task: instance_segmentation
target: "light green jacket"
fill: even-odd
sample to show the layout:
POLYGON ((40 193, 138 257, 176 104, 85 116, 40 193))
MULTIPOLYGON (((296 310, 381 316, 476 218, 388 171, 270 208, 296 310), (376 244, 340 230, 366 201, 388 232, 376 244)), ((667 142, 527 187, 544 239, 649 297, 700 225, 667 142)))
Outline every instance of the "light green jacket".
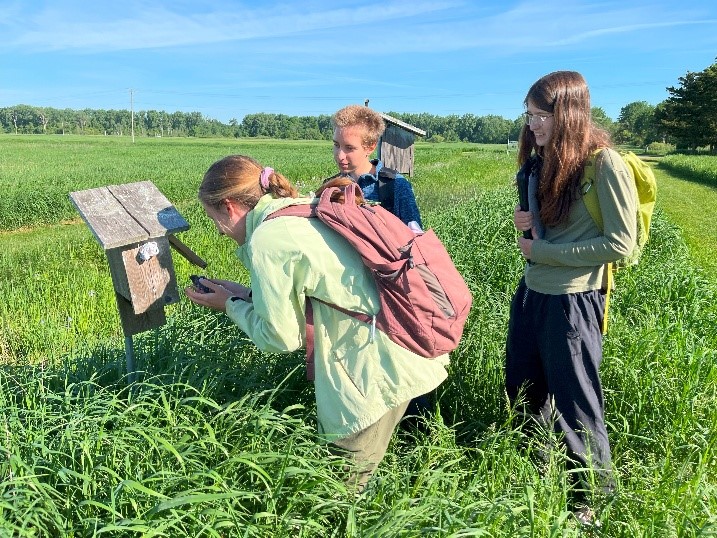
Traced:
MULTIPOLYGON (((310 199, 273 199, 266 194, 247 216, 246 243, 237 250, 237 255, 250 272, 253 302, 227 300, 226 314, 249 336, 261 351, 285 353, 305 347, 305 296, 311 296, 350 310, 373 314, 379 310, 379 302, 373 278, 354 249, 346 241, 316 218, 282 217, 263 222, 267 215, 284 206, 296 203, 309 203, 310 199)), ((369 326, 319 302, 313 301, 315 331, 315 389, 319 430, 326 440, 334 440, 362 430, 376 422, 389 410, 410 399, 433 390, 447 377, 448 355, 429 360, 416 355, 393 342, 378 330, 372 343, 369 326)))

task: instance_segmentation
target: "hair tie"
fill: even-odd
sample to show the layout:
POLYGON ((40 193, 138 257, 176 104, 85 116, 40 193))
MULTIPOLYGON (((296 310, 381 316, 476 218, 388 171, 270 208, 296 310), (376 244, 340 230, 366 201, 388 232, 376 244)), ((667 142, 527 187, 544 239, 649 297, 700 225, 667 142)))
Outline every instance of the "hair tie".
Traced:
POLYGON ((260 177, 260 184, 263 189, 268 189, 269 183, 269 176, 274 173, 274 169, 270 167, 264 167, 261 172, 260 177))

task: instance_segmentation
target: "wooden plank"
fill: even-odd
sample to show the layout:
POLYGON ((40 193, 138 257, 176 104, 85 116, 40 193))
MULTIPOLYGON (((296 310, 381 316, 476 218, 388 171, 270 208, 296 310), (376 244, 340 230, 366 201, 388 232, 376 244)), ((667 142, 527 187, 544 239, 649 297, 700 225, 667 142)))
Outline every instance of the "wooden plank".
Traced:
POLYGON ((170 235, 168 236, 171 247, 173 247, 184 257, 191 263, 203 269, 207 267, 207 262, 205 261, 195 253, 186 245, 174 235, 170 235))
POLYGON ((131 248, 124 244, 123 246, 111 249, 106 251, 108 261, 114 289, 117 294, 122 296, 131 306, 131 294, 128 279, 125 270, 123 257, 122 253, 125 248, 131 248))
POLYGON ((188 230, 190 226, 187 222, 170 202, 151 181, 141 181, 134 183, 108 186, 109 190, 130 215, 147 231, 150 237, 158 237, 177 232, 188 230))
POLYGON ((124 336, 127 337, 155 328, 160 327, 166 323, 166 315, 163 308, 153 309, 138 315, 134 313, 131 302, 118 293, 115 293, 124 336))
POLYGON ((148 260, 142 260, 139 256, 140 245, 122 252, 124 267, 129 286, 130 298, 135 314, 140 314, 152 309, 161 308, 169 304, 179 302, 180 298, 177 287, 175 274, 172 261, 171 250, 167 238, 155 238, 159 248, 159 253, 148 260))
POLYGON ((419 128, 404 122, 392 116, 383 113, 379 113, 382 117, 386 123, 398 126, 404 130, 419 136, 425 136, 426 132, 419 128))
POLYGON ((149 236, 146 230, 135 220, 112 194, 106 186, 82 191, 71 192, 69 197, 103 248, 107 250, 124 245, 146 240, 149 236))
POLYGON ((132 307, 133 314, 140 314, 150 310, 162 308, 166 305, 179 302, 180 298, 168 238, 154 238, 160 253, 148 260, 142 260, 139 256, 139 250, 145 243, 126 246, 107 251, 107 255, 114 288, 116 293, 124 298, 132 307))
POLYGON ((394 126, 389 126, 385 131, 380 140, 379 151, 379 157, 386 167, 394 169, 405 175, 412 176, 414 168, 414 142, 415 138, 412 134, 402 130, 394 126))

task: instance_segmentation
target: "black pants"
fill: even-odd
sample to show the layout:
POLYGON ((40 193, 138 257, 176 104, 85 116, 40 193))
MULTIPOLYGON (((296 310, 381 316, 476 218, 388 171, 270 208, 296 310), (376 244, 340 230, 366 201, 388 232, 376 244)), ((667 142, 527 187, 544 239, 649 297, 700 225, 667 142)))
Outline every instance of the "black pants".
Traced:
POLYGON ((512 403, 522 394, 529 414, 536 416, 546 425, 550 425, 562 435, 569 458, 582 468, 593 467, 601 490, 608 491, 613 488, 611 469, 611 454, 604 418, 604 403, 599 371, 602 355, 601 321, 604 314, 604 295, 598 290, 581 293, 558 295, 546 295, 529 290, 522 279, 512 300, 506 350, 505 380, 507 393, 512 403))

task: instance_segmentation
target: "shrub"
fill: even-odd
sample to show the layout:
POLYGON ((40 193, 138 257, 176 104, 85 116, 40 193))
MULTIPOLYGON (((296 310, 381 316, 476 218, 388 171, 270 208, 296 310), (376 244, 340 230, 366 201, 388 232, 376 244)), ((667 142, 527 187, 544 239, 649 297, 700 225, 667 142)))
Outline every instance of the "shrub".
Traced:
POLYGON ((654 142, 647 145, 647 154, 652 155, 664 156, 675 151, 675 146, 668 143, 654 142))

